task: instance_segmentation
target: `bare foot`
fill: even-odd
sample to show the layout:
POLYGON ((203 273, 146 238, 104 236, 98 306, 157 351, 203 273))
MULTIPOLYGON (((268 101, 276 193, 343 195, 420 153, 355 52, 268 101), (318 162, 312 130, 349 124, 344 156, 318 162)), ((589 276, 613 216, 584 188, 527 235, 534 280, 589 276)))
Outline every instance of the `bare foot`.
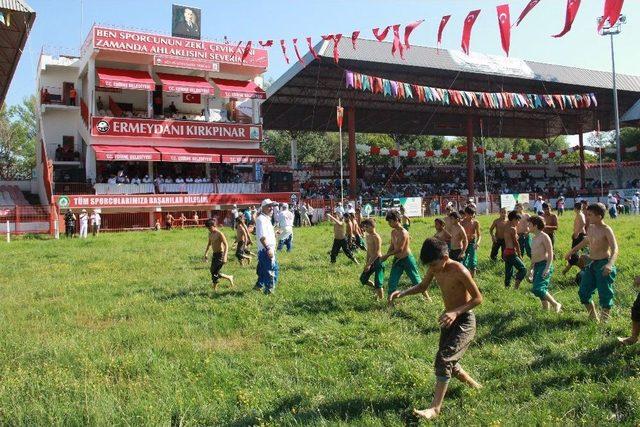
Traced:
POLYGON ((428 420, 430 420, 435 418, 439 415, 439 411, 435 408, 429 408, 424 410, 420 410, 414 409, 412 413, 418 417, 428 420))
POLYGON ((423 295, 426 301, 428 302, 432 302, 432 299, 427 291, 423 292, 423 295))
POLYGON ((619 342, 620 343, 624 345, 632 345, 638 342, 638 338, 636 337, 628 337, 626 338, 620 337, 617 338, 619 342))
POLYGON ((235 286, 234 280, 234 276, 229 276, 229 278, 230 286, 233 287, 235 286))
POLYGON ((601 311, 601 321, 605 323, 607 323, 610 319, 610 313, 607 311, 603 311, 605 310, 601 311))
POLYGON ((554 308, 555 313, 560 313, 562 308, 562 304, 558 303, 557 303, 554 308))
POLYGON ((543 301, 542 304, 543 310, 549 310, 550 306, 549 302, 547 301, 543 301))

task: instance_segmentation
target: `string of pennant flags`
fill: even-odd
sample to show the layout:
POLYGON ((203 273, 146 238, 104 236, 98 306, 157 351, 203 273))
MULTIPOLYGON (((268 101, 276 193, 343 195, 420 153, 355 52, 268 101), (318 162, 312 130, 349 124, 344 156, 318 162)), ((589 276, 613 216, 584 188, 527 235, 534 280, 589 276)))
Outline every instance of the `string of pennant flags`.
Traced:
POLYGON ((432 87, 397 81, 345 70, 345 88, 380 94, 398 99, 413 99, 423 103, 444 105, 494 109, 540 109, 545 108, 556 109, 586 109, 599 106, 594 93, 576 94, 534 94, 503 92, 484 92, 466 91, 432 87))
MULTIPOLYGON (((410 37, 414 30, 426 20, 420 19, 406 25, 398 24, 389 25, 383 28, 379 27, 371 30, 374 37, 380 42, 385 41, 390 34, 392 38, 391 52, 394 57, 398 54, 401 59, 405 58, 405 51, 411 48, 410 37)), ((496 6, 497 23, 499 28, 501 45, 506 55, 509 56, 511 37, 511 33, 514 27, 518 27, 540 2, 540 0, 530 0, 513 24, 511 20, 510 4, 503 4, 496 6)), ((621 16, 624 0, 604 0, 604 9, 602 17, 597 26, 597 31, 601 31, 607 23, 612 27, 616 25, 621 16)), ((477 9, 469 12, 464 21, 462 33, 461 48, 466 54, 470 54, 471 39, 473 27, 483 9, 477 9)), ((551 36, 555 38, 563 37, 571 30, 580 8, 582 0, 567 0, 564 26, 560 32, 551 36)), ((279 45, 286 63, 290 63, 288 52, 289 41, 291 43, 297 59, 301 64, 306 65, 298 47, 299 38, 292 38, 291 40, 279 39, 279 45)), ((333 56, 335 63, 339 62, 339 44, 342 39, 350 36, 348 34, 337 33, 320 36, 322 40, 333 42, 333 56)), ((446 27, 453 15, 445 15, 440 19, 437 34, 437 46, 441 46, 446 27)), ((242 52, 243 62, 249 55, 254 44, 253 40, 244 43, 240 41, 235 48, 234 53, 242 52)), ((307 46, 314 59, 320 59, 312 42, 312 37, 305 37, 307 46)), ((361 30, 355 30, 350 34, 353 49, 357 49, 357 42, 361 34, 361 30)), ((256 42, 262 47, 270 48, 276 45, 277 40, 269 39, 256 42)))
MULTIPOLYGON (((369 155, 375 155, 392 157, 415 158, 444 158, 459 154, 467 154, 467 146, 462 146, 436 150, 403 150, 383 148, 361 144, 357 144, 356 149, 358 152, 369 155)), ((579 151, 579 146, 575 146, 567 149, 533 154, 526 153, 506 152, 487 150, 479 146, 474 148, 474 154, 483 154, 487 157, 517 161, 517 160, 530 161, 534 160, 539 161, 557 158, 579 151)), ((615 148, 584 147, 585 150, 597 153, 601 151, 604 153, 615 153, 615 148)), ((623 154, 636 152, 640 151, 640 144, 623 148, 623 154)))

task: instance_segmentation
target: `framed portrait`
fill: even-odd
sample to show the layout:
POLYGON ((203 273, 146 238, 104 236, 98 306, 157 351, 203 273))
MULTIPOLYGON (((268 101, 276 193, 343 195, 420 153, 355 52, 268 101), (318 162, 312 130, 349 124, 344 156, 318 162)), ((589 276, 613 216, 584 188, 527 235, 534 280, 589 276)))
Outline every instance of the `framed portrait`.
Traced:
POLYGON ((201 9, 193 7, 173 4, 172 7, 172 36, 177 37, 181 37, 195 39, 201 39, 201 9))

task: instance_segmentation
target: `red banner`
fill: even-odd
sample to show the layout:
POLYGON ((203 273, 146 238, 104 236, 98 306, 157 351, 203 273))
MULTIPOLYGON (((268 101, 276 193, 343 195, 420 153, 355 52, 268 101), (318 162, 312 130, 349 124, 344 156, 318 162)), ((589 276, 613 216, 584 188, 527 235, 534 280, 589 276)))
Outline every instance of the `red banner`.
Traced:
POLYGON ((102 27, 93 27, 93 45, 95 49, 134 53, 144 55, 158 55, 191 60, 211 61, 223 64, 239 65, 247 67, 268 68, 268 54, 266 50, 254 48, 249 51, 247 57, 243 60, 243 50, 234 49, 236 45, 215 43, 211 42, 132 31, 117 29, 110 29, 102 27))
POLYGON ((160 55, 154 55, 154 65, 175 68, 188 69, 204 71, 219 72, 219 63, 208 60, 197 59, 193 58, 185 58, 160 55))
POLYGON ((229 194, 173 195, 124 195, 120 196, 112 195, 71 195, 67 196, 59 195, 54 196, 54 201, 61 209, 100 208, 129 208, 184 207, 203 206, 215 208, 215 205, 250 204, 259 205, 263 199, 268 198, 277 202, 289 202, 292 193, 284 193, 229 194))
POLYGON ((111 117, 93 117, 91 131, 92 136, 113 137, 131 137, 154 138, 185 139, 220 141, 235 141, 258 142, 262 140, 262 126, 256 125, 225 123, 189 121, 140 119, 111 117))

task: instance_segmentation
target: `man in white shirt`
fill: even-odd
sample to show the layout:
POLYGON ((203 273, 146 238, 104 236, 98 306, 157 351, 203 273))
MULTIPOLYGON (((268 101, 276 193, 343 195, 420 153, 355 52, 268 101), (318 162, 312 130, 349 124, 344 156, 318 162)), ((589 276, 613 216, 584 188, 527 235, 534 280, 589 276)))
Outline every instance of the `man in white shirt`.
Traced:
POLYGON ((276 240, 274 228, 271 219, 273 208, 277 204, 268 199, 264 199, 261 204, 260 213, 256 220, 256 232, 258 251, 258 263, 256 271, 258 276, 255 288, 257 290, 263 290, 266 295, 271 294, 275 287, 279 273, 279 268, 275 255, 276 240))
POLYGON ((637 215, 640 214, 640 192, 635 192, 634 196, 632 198, 632 210, 633 214, 637 215))
POLYGON ((235 229, 235 225, 237 224, 237 219, 239 215, 239 211, 236 204, 234 204, 232 209, 231 212, 232 217, 231 226, 232 229, 235 229))
POLYGON ((617 202, 618 202, 615 196, 609 193, 608 198, 608 205, 609 213, 611 218, 614 219, 617 217, 617 202))
POLYGON ((534 212, 538 215, 542 215, 543 213, 543 200, 542 196, 538 196, 536 201, 534 202, 533 207, 534 212))
POLYGON ((143 178, 142 182, 146 184, 150 183, 152 182, 149 176, 147 175, 146 174, 143 178))
POLYGON ((88 224, 89 218, 86 209, 82 209, 82 210, 79 216, 80 226, 80 238, 87 238, 88 228, 88 224))
POLYGON ((98 211, 94 209, 90 217, 90 223, 92 231, 93 236, 95 236, 100 233, 99 232, 101 224, 101 217, 98 211))
POLYGON ((178 184, 184 183, 184 179, 180 177, 178 177, 177 179, 176 177, 175 183, 178 184))
POLYGON ((117 182, 115 177, 113 176, 108 179, 107 183, 111 185, 115 185, 117 182))
POLYGON ((277 226, 280 232, 277 250, 280 251, 285 245, 289 253, 294 245, 292 243, 293 239, 293 231, 294 215, 288 208, 288 204, 284 203, 279 213, 277 222, 277 226))

